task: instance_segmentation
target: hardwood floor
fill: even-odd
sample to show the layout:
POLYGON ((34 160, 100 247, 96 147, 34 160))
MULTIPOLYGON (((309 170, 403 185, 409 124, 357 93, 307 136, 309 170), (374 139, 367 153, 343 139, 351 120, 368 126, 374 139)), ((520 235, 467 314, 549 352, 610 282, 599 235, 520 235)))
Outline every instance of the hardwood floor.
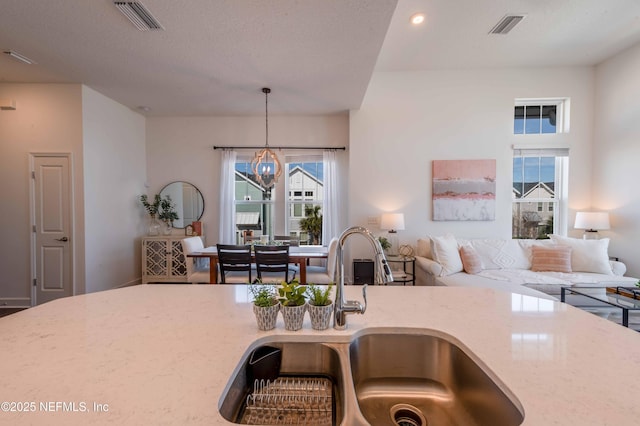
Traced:
POLYGON ((3 308, 5 309, 0 309, 0 317, 2 317, 27 309, 25 308, 3 308))

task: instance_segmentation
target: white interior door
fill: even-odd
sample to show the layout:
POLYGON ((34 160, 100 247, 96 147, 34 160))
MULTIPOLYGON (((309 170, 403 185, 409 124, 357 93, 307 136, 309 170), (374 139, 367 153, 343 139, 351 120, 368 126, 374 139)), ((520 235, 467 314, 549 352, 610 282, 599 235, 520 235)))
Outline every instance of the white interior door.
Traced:
POLYGON ((71 212, 72 204, 71 195, 70 158, 68 154, 58 155, 44 155, 32 154, 33 202, 32 209, 34 222, 33 227, 34 243, 33 247, 35 299, 35 304, 39 304, 59 298, 73 295, 73 284, 72 273, 73 269, 71 223, 71 212))

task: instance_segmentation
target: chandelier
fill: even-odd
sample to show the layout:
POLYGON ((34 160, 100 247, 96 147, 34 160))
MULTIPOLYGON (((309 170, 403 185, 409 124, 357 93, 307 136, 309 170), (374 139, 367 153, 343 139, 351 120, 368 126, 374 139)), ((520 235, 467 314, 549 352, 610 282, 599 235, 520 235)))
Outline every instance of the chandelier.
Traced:
POLYGON ((269 148, 268 135, 268 94, 272 91, 268 88, 263 88, 262 91, 265 95, 265 114, 266 136, 265 147, 256 153, 251 163, 251 168, 256 180, 263 188, 268 189, 273 187, 282 173, 281 165, 276 154, 269 148))

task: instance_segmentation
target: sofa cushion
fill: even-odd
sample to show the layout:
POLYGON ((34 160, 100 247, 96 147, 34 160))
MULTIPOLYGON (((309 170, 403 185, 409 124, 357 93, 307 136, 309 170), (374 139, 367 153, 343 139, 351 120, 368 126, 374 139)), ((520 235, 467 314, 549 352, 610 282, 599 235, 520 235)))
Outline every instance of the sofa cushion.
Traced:
POLYGON ((453 235, 448 234, 440 237, 431 237, 431 251, 433 259, 442 265, 443 268, 440 276, 453 274, 454 273, 463 271, 462 261, 459 254, 458 244, 457 241, 453 235))
POLYGON ((487 288, 514 293, 515 300, 522 300, 520 295, 530 296, 557 301, 558 298, 522 285, 512 283, 508 281, 503 281, 486 278, 481 275, 474 275, 463 273, 458 273, 443 277, 436 278, 436 285, 463 287, 476 287, 487 288))
POLYGON ((610 275, 614 275, 609 260, 608 251, 609 239, 607 238, 596 240, 586 240, 555 235, 550 235, 551 240, 555 243, 559 245, 567 246, 572 248, 571 261, 571 266, 573 271, 588 272, 610 275))
POLYGON ((561 272, 568 273, 572 272, 571 259, 572 248, 568 246, 547 247, 537 246, 532 246, 532 260, 531 271, 536 272, 544 271, 561 272))
POLYGON ((476 274, 482 271, 483 267, 481 259, 472 245, 468 244, 463 244, 465 245, 460 246, 459 253, 460 251, 460 256, 463 266, 465 272, 471 274, 476 274))

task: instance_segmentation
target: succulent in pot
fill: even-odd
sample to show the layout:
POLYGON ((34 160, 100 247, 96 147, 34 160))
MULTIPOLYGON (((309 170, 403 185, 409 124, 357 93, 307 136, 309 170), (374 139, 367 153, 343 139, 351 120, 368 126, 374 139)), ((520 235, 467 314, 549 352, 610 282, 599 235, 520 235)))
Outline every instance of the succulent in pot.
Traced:
POLYGON ((332 290, 333 284, 331 283, 325 287, 321 287, 311 283, 307 284, 306 292, 309 302, 308 309, 311 320, 312 328, 316 330, 323 330, 328 328, 334 308, 330 295, 332 290))
POLYGON ((253 296, 253 309, 259 329, 265 331, 273 329, 276 325, 277 315, 280 309, 280 303, 277 297, 275 289, 272 285, 270 285, 259 283, 250 284, 250 291, 253 296))
POLYGON ((295 331, 301 329, 303 322, 306 309, 306 303, 305 288, 299 284, 298 280, 294 280, 289 283, 283 281, 278 289, 279 297, 282 307, 282 311, 285 327, 286 330, 295 331))

